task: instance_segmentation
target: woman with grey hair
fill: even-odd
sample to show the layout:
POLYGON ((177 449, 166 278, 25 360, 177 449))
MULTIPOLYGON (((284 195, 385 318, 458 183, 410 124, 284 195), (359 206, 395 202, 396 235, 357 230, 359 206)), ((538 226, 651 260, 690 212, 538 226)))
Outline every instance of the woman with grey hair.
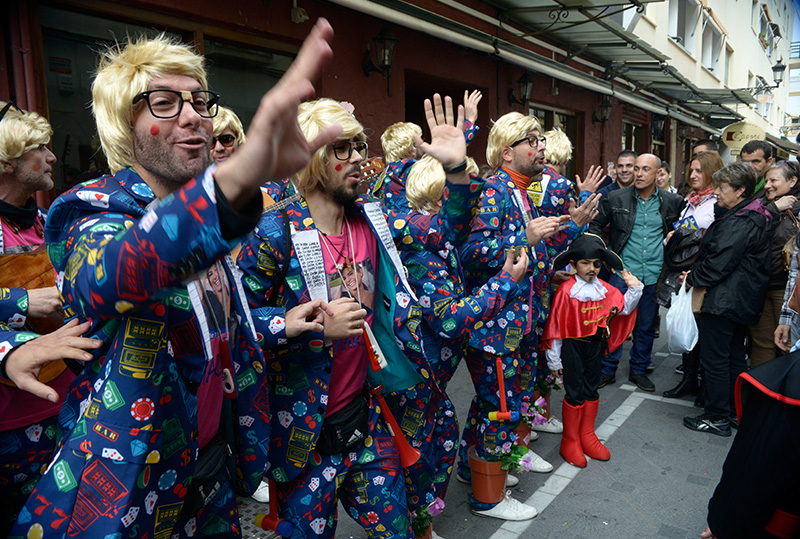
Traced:
POLYGON ((685 417, 683 423, 688 429, 724 436, 731 436, 731 427, 738 428, 733 407, 734 384, 739 374, 747 370, 745 355, 745 338, 748 326, 756 323, 760 317, 769 279, 771 243, 768 229, 772 217, 759 200, 753 198, 756 182, 756 172, 748 163, 736 162, 714 173, 712 177, 717 198, 716 217, 703 238, 696 260, 686 278, 686 285, 706 293, 698 316, 700 356, 705 372, 705 412, 697 417, 685 417))

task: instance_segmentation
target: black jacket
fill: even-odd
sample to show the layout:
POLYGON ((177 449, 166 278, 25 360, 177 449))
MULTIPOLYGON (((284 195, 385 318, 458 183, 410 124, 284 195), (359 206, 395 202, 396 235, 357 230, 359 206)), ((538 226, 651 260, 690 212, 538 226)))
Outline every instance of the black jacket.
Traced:
MULTIPOLYGON (((708 505, 708 523, 715 536, 720 539, 760 539, 781 537, 769 533, 764 529, 777 510, 800 516, 800 461, 797 457, 800 449, 800 351, 776 358, 739 376, 736 385, 736 403, 740 426, 724 464, 722 477, 708 505)), ((795 529, 789 536, 797 537, 800 531, 795 529)))
MULTIPOLYGON (((774 217, 771 233, 772 244, 769 289, 774 290, 778 289, 783 290, 788 279, 788 272, 784 270, 783 259, 783 248, 787 241, 794 238, 798 233, 793 221, 786 212, 778 212, 774 202, 769 202, 765 198, 761 200, 765 207, 774 217)), ((796 216, 800 213, 800 182, 787 195, 793 195, 799 199, 791 208, 792 214, 796 216)))
POLYGON ((716 219, 708 228, 702 242, 695 262, 687 278, 690 285, 696 287, 705 287, 707 291, 701 312, 725 317, 737 324, 752 325, 757 323, 761 315, 769 279, 771 242, 769 236, 771 216, 759 201, 751 198, 743 201, 730 210, 715 206, 716 219))
MULTIPOLYGON (((634 223, 637 207, 636 199, 634 193, 635 186, 630 186, 625 188, 609 192, 607 196, 602 198, 599 207, 599 215, 589 224, 589 232, 600 235, 606 224, 610 224, 609 233, 609 248, 619 255, 630 237, 634 223)), ((656 194, 660 199, 660 210, 664 235, 673 230, 672 223, 678 220, 686 202, 681 196, 657 188, 656 194)))

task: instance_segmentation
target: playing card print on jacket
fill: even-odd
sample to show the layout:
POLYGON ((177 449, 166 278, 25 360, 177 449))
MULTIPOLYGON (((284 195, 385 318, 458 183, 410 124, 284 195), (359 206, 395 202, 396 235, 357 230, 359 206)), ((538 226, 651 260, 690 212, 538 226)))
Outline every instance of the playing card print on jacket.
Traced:
MULTIPOLYGON (((319 280, 325 280, 324 270, 317 275, 305 276, 297 250, 297 241, 292 241, 289 261, 285 260, 286 239, 283 217, 277 210, 264 213, 253 237, 242 248, 238 260, 257 331, 265 336, 265 354, 272 426, 268 473, 277 481, 291 481, 304 469, 312 455, 326 410, 332 363, 332 347, 326 344, 322 333, 306 332, 283 343, 269 336, 265 326, 277 312, 273 309, 262 311, 273 285, 278 287, 278 306, 285 311, 313 299, 310 290, 321 290, 319 280), (289 264, 284 283, 275 283, 283 264, 289 264)), ((443 249, 447 243, 456 245, 467 237, 473 208, 477 205, 481 183, 474 181, 469 185, 447 185, 445 206, 438 216, 386 214, 379 202, 363 196, 351 211, 363 215, 378 240, 378 253, 392 273, 387 282, 379 275, 375 309, 386 309, 393 305, 392 319, 396 346, 405 354, 421 379, 432 383, 431 372, 417 335, 422 310, 408 284, 395 247, 401 250, 420 245, 429 250, 443 249)), ((315 251, 321 251, 315 225, 304 199, 300 198, 286 208, 293 234, 316 237, 315 251)), ((393 345, 381 341, 381 347, 393 345)), ((328 290, 322 282, 323 295, 328 290)))
MULTIPOLYGON (((492 354, 504 355, 517 349, 522 340, 538 322, 543 322, 545 313, 542 298, 546 298, 549 276, 552 272, 551 258, 568 244, 578 235, 580 229, 572 230, 562 245, 552 246, 545 240, 532 247, 528 245, 523 214, 525 210, 517 201, 514 192, 516 186, 506 171, 499 169, 496 174, 486 178, 480 212, 473 223, 472 232, 466 244, 459 251, 465 274, 465 282, 469 293, 473 293, 496 274, 503 266, 507 251, 517 248, 527 248, 531 263, 523 281, 519 283, 516 297, 510 300, 494 319, 485 323, 478 321, 470 335, 470 346, 492 354)), ((536 207, 530 204, 532 218, 540 217, 536 207)), ((527 198, 526 192, 520 195, 527 198)))
MULTIPOLYGON (((130 168, 68 191, 54 202, 44 231, 62 296, 82 320, 92 320, 89 335, 104 342, 74 384, 86 383, 89 393, 72 392, 66 398, 59 418, 66 431, 63 444, 20 515, 12 536, 24 536, 37 527, 47 530, 46 536, 58 536, 127 537, 132 533, 155 538, 170 537, 191 484, 198 448, 197 390, 210 363, 203 337, 207 332, 194 307, 185 281, 220 258, 231 287, 232 308, 240 327, 230 346, 238 396, 233 405, 235 417, 230 419, 240 428, 236 446, 237 466, 236 485, 242 493, 255 490, 266 462, 268 435, 266 392, 258 390, 263 382, 264 363, 233 261, 227 254, 231 247, 221 234, 212 168, 157 203, 150 187, 130 168)), ((233 524, 219 521, 217 530, 233 524)))

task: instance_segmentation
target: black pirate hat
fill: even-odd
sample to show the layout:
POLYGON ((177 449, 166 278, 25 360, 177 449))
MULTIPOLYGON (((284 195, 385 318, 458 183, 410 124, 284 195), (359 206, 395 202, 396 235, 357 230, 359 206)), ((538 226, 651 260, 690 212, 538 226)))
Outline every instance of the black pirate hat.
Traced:
POLYGON ((610 268, 618 271, 624 268, 621 258, 614 252, 608 248, 600 237, 594 234, 584 233, 572 242, 568 249, 557 256, 554 261, 553 267, 557 270, 565 267, 572 261, 577 261, 585 259, 600 259, 610 268))

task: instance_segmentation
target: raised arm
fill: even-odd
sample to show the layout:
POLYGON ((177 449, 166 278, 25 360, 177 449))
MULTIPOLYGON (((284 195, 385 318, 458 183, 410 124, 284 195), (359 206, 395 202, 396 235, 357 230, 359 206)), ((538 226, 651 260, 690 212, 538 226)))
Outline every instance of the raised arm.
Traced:
POLYGON ((301 130, 297 118, 297 110, 300 103, 313 97, 315 92, 312 81, 320 79, 324 69, 333 57, 330 42, 333 37, 333 30, 326 20, 320 18, 305 40, 298 54, 288 71, 272 89, 263 96, 247 133, 248 143, 242 146, 235 154, 220 165, 216 175, 220 188, 235 209, 241 208, 257 194, 260 186, 269 181, 276 181, 289 176, 309 163, 314 152, 319 148, 335 140, 341 132, 341 127, 337 125, 326 128, 312 141, 308 141, 301 130))

